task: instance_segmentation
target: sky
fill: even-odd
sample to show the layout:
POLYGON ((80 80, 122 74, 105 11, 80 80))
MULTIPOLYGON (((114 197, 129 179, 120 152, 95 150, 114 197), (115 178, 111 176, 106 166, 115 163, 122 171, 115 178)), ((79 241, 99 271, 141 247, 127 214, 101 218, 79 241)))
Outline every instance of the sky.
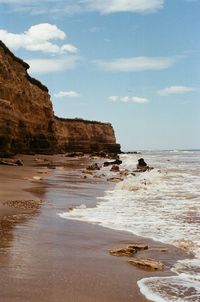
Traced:
POLYGON ((118 143, 122 144, 122 150, 200 149, 200 7, 200 0, 49 0, 0 0, 0 38, 14 53, 30 65, 29 74, 38 79, 49 88, 55 114, 61 117, 78 117, 112 123, 118 143))

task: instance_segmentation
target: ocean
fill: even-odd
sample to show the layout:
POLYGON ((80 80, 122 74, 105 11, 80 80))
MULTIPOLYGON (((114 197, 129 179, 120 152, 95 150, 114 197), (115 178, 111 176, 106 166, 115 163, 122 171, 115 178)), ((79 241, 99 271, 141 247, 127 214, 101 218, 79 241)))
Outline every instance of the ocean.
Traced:
MULTIPOLYGON (((167 277, 157 277, 145 278, 138 281, 138 285, 142 294, 146 296, 146 298, 156 302, 200 302, 200 194, 200 151, 175 151, 146 151, 141 154, 123 154, 120 156, 123 162, 120 169, 128 169, 130 172, 136 169, 138 158, 143 157, 149 166, 154 167, 153 170, 133 175, 129 175, 122 181, 116 184, 113 190, 106 191, 104 197, 98 198, 98 202, 96 208, 88 208, 84 205, 76 208, 71 211, 60 214, 61 218, 85 221, 98 224, 111 229, 127 231, 140 236, 150 238, 165 243, 174 245, 193 253, 196 257, 178 261, 171 269, 174 275, 167 277)), ((109 168, 103 168, 103 173, 110 175, 109 168)))

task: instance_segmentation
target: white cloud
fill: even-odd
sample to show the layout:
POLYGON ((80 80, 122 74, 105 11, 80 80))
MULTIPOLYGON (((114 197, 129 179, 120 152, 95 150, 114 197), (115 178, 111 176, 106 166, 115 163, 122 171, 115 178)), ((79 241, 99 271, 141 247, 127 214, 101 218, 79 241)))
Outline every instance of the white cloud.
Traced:
POLYGON ((159 9, 163 8, 164 2, 164 0, 86 0, 82 2, 85 3, 88 8, 92 10, 96 10, 104 14, 114 13, 121 12, 137 12, 141 13, 146 12, 153 12, 159 9))
POLYGON ((48 58, 44 59, 44 58, 31 59, 27 59, 26 61, 30 66, 30 73, 37 74, 43 74, 52 72, 56 72, 73 69, 76 67, 76 63, 80 60, 80 58, 76 56, 69 56, 65 58, 60 58, 56 59, 48 58))
POLYGON ((131 98, 128 96, 124 96, 119 99, 123 102, 129 102, 131 98))
POLYGON ((172 86, 170 87, 169 87, 162 89, 156 92, 160 95, 163 96, 165 96, 173 94, 182 94, 191 92, 196 90, 196 89, 192 87, 182 86, 172 86))
POLYGON ((126 103, 134 103, 141 104, 149 102, 150 101, 146 98, 135 96, 121 96, 123 97, 117 96, 110 96, 108 99, 111 101, 115 102, 120 101, 126 103))
POLYGON ((130 58, 126 58, 114 59, 110 61, 98 60, 93 62, 100 68, 106 71, 123 72, 137 72, 151 70, 159 70, 166 69, 172 66, 175 62, 176 61, 172 58, 164 57, 134 57, 130 58))
POLYGON ((26 31, 20 34, 12 33, 2 29, 0 29, 0 38, 8 47, 12 49, 16 49, 16 50, 21 48, 26 49, 30 51, 40 51, 46 53, 60 54, 68 52, 71 53, 77 53, 78 49, 74 46, 70 44, 66 44, 59 46, 49 41, 54 40, 65 40, 66 36, 65 32, 61 30, 55 25, 47 23, 43 23, 41 24, 33 25, 26 31))
POLYGON ((74 91, 61 91, 58 93, 53 95, 57 98, 61 98, 68 97, 75 98, 80 97, 80 94, 78 92, 74 91))
POLYGON ((120 98, 117 96, 109 96, 109 100, 113 102, 115 102, 120 98))
POLYGON ((45 0, 41 1, 37 0, 0 0, 0 3, 5 3, 13 6, 10 8, 16 11, 29 11, 30 13, 37 14, 55 13, 68 14, 81 13, 91 11, 91 12, 96 11, 100 12, 102 14, 106 14, 122 12, 143 13, 155 12, 156 11, 163 8, 165 0, 66 0, 60 0, 56 1, 50 0, 45 0))
POLYGON ((150 101, 146 98, 138 97, 132 97, 131 99, 131 103, 132 102, 136 103, 141 104, 149 102, 150 101))

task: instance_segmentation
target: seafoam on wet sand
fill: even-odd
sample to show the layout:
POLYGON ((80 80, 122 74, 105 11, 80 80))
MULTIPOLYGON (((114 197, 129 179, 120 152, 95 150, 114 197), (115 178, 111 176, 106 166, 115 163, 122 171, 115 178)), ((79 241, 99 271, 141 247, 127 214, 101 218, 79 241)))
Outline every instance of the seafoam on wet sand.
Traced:
MULTIPOLYGON (((157 302, 200 302, 200 241, 199 234, 200 212, 200 151, 164 151, 162 152, 144 152, 142 155, 147 163, 156 169, 139 174, 127 176, 124 180, 118 183, 112 191, 107 191, 104 197, 100 198, 96 208, 89 208, 82 206, 69 212, 59 214, 63 218, 85 221, 98 224, 112 229, 128 231, 137 235, 154 239, 161 242, 175 245, 194 253, 196 259, 187 259, 177 262, 171 270, 177 274, 170 277, 154 277, 142 279, 138 283, 141 291, 147 298, 157 302)), ((135 169, 137 161, 140 155, 127 155, 125 154, 121 156, 123 163, 123 167, 131 170, 135 169)))

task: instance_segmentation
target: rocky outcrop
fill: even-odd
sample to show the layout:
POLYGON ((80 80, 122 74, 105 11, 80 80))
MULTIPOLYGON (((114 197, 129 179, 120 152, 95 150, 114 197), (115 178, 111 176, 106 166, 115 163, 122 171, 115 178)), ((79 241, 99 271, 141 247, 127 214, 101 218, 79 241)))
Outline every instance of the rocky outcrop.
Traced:
POLYGON ((29 76, 27 72, 29 65, 17 57, 0 41, 0 155, 5 155, 11 153, 56 153, 70 151, 76 151, 91 152, 95 151, 120 152, 120 145, 116 144, 114 132, 111 124, 91 121, 87 121, 79 119, 63 119, 54 116, 52 104, 48 90, 49 89, 37 80, 29 76))

